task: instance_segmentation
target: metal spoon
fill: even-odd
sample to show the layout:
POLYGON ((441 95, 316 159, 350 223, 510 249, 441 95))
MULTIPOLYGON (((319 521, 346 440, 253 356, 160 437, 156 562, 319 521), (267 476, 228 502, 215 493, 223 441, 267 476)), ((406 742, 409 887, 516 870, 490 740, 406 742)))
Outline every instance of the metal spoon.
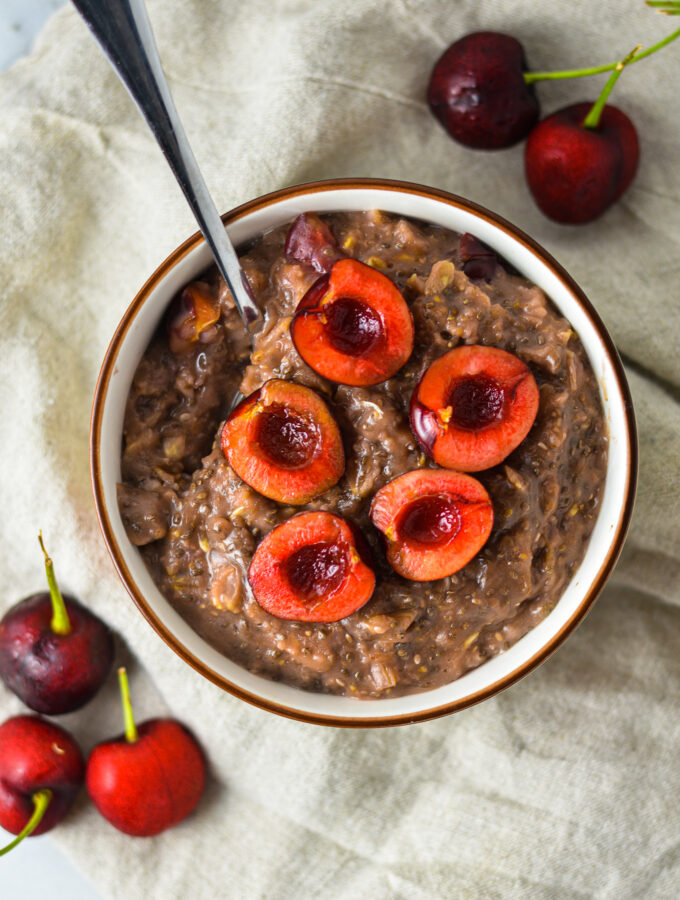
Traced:
POLYGON ((143 0, 73 0, 74 4, 97 39, 150 127, 185 196, 212 253, 218 268, 232 294, 251 341, 264 319, 252 296, 246 277, 195 159, 170 93, 143 0))

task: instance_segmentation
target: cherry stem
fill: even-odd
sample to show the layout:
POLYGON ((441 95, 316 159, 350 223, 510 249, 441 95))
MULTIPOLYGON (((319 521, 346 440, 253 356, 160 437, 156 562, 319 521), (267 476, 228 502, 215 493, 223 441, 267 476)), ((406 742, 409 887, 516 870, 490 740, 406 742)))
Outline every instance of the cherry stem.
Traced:
POLYGON ((4 855, 10 851, 18 845, 36 829, 42 820, 52 797, 52 791, 48 789, 43 789, 36 792, 32 795, 32 799, 34 806, 33 812, 27 823, 19 833, 16 838, 0 850, 0 856, 4 855))
MULTIPOLYGON (((621 62, 617 61, 612 63, 589 68, 568 70, 552 72, 524 72, 524 80, 526 84, 530 84, 541 81, 576 78, 599 74, 604 72, 616 70, 621 62)), ((632 62, 637 62, 651 55, 670 43, 680 36, 680 28, 656 44, 637 54, 632 62)))
POLYGON ((38 539, 45 558, 45 568, 53 612, 50 625, 53 632, 63 635, 69 634, 72 629, 63 597, 57 583, 54 571, 53 563, 45 548, 42 537, 42 532, 40 532, 38 539))
POLYGON ((129 686, 126 669, 122 667, 118 669, 118 674, 125 727, 125 736, 128 743, 135 743, 138 739, 138 733, 134 719, 130 696, 129 686))
POLYGON ((680 0, 645 0, 645 5, 651 8, 655 8, 659 12, 666 15, 680 15, 680 0))
POLYGON ((625 67, 632 62, 640 48, 639 44, 622 60, 618 64, 616 68, 612 73, 606 83, 599 97, 583 121, 583 127, 591 129, 597 129, 600 123, 601 117, 607 101, 615 84, 625 67))

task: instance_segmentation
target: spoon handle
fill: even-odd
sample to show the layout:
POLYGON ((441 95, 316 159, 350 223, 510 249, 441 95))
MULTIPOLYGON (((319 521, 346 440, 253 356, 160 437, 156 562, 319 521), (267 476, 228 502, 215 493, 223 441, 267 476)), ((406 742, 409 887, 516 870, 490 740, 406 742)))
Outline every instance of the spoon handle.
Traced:
POLYGON ((192 151, 170 93, 143 0, 72 0, 75 6, 101 45, 152 131, 189 204, 214 257, 219 270, 231 291, 250 338, 262 322, 262 314, 255 303, 235 250, 228 236, 192 151))

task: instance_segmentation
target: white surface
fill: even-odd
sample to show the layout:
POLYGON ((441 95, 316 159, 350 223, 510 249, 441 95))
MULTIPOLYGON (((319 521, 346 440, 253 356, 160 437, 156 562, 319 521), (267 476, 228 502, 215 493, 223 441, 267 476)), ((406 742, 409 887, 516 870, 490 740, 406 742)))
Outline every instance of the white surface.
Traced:
POLYGON ((36 35, 46 20, 53 12, 64 4, 65 0, 0 0, 0 70, 4 69, 21 57, 29 52, 33 45, 36 35))
MULTIPOLYGON (((17 848, 0 860, 0 897, 4 900, 63 900, 98 900, 101 896, 58 848, 48 834, 37 838, 27 839, 17 848)), ((51 13, 64 4, 64 0, 0 0, 0 70, 6 68, 31 50, 36 35, 51 13)), ((11 841, 11 836, 0 828, 0 846, 11 841)))
POLYGON ((570 289, 533 250, 491 222, 458 205, 404 191, 367 188, 357 189, 333 189, 289 197, 240 217, 229 226, 230 239, 237 245, 291 219, 304 210, 326 211, 376 208, 434 223, 458 232, 473 232, 546 292, 579 334, 597 376, 606 417, 611 428, 606 483, 597 522, 582 563, 552 613, 512 647, 453 682, 433 690, 390 699, 364 700, 304 691, 254 675, 223 655, 193 631, 157 588, 139 552, 126 536, 116 500, 116 486, 120 479, 120 452, 125 404, 134 371, 173 295, 209 264, 209 251, 203 241, 181 258, 147 296, 137 312, 115 357, 101 420, 99 464, 107 509, 120 555, 153 612, 190 655, 218 675, 247 692, 275 704, 313 716, 332 716, 344 719, 388 719, 394 716, 409 716, 470 698, 513 675, 541 652, 578 612, 589 588, 596 579, 616 537, 626 499, 626 485, 630 461, 624 404, 611 363, 591 321, 570 289))
MULTIPOLYGON (((48 834, 35 838, 27 839, 18 847, 0 860, 0 895, 3 900, 98 900, 101 896, 58 848, 48 834)), ((0 840, 4 841, 7 833, 0 829, 0 840)))

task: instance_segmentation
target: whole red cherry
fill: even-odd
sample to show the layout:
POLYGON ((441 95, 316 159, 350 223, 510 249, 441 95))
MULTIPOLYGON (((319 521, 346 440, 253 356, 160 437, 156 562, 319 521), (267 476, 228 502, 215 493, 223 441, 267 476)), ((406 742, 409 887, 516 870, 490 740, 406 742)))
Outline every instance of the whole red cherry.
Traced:
MULTIPOLYGON (((479 32, 468 34, 449 46, 434 66, 428 86, 427 99, 432 111, 454 139, 466 146, 479 149, 495 149, 511 146, 526 137, 538 119, 539 107, 533 86, 539 82, 583 77, 606 72, 613 72, 603 94, 608 93, 623 67, 652 55, 680 37, 680 28, 644 51, 638 46, 622 60, 602 65, 556 71, 528 71, 522 46, 514 37, 496 32, 479 32)), ((680 0, 647 0, 662 14, 678 14, 680 0)), ((625 190, 625 177, 621 176, 619 194, 625 190)))
POLYGON ((563 224, 583 224, 599 217, 628 187, 636 172, 639 159, 639 143, 636 129, 628 116, 616 107, 607 105, 609 95, 625 67, 634 61, 640 48, 636 48, 617 64, 596 101, 575 104, 558 111, 545 119, 531 132, 525 151, 525 168, 528 185, 539 207, 549 217, 563 224))
POLYGON ((633 180, 639 162, 639 143, 636 129, 628 116, 615 106, 605 105, 596 128, 584 124, 593 103, 583 102, 563 108, 540 122, 530 134, 525 151, 525 168, 528 185, 538 206, 549 218, 564 224, 583 224, 596 219, 620 197, 633 180))
POLYGON ((522 45, 512 36, 495 32, 476 32, 465 36, 454 43, 447 49, 434 66, 427 91, 427 99, 432 112, 456 141, 468 147, 479 149, 498 149, 511 146, 525 137, 539 118, 539 104, 533 86, 525 82, 524 75, 527 67, 522 45))
POLYGON ((103 816, 120 831, 135 836, 152 836, 176 825, 195 808, 204 790, 206 774, 205 758, 196 740, 181 723, 172 719, 153 719, 136 726, 133 718, 126 672, 122 667, 119 674, 125 724, 125 735, 96 745, 89 758, 86 771, 86 786, 92 801, 103 816))
POLYGON ((80 708, 91 699, 105 681, 113 661, 114 651, 113 635, 105 623, 72 597, 62 595, 56 581, 52 561, 46 552, 40 535, 39 540, 44 554, 49 593, 34 594, 9 609, 0 622, 0 678, 31 710, 50 715, 63 714, 80 708))
POLYGON ((37 716, 21 715, 5 721, 0 727, 0 826, 19 837, 0 851, 2 856, 26 837, 45 833, 55 826, 67 813, 83 781, 85 766, 81 751, 72 736, 62 728, 37 716))

